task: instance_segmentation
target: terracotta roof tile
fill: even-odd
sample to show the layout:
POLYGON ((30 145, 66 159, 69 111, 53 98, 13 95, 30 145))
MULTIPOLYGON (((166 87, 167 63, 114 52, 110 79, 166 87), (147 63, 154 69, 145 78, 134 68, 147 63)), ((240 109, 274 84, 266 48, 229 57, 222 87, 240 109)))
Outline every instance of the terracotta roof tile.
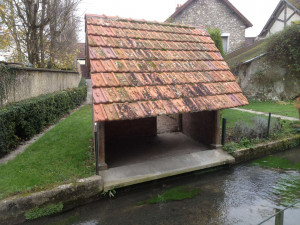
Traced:
POLYGON ((94 113, 94 121, 133 119, 168 114, 214 110, 244 105, 248 103, 230 70, 207 32, 195 28, 178 25, 122 19, 93 15, 86 17, 88 40, 88 48, 93 91, 94 113))

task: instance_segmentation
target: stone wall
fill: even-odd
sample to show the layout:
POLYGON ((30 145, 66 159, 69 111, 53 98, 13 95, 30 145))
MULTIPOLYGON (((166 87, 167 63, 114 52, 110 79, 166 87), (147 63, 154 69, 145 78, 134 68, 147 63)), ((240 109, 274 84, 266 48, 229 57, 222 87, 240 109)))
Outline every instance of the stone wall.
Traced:
POLYGON ((267 60, 266 56, 256 59, 251 62, 241 65, 232 72, 237 76, 237 81, 242 89, 246 97, 251 99, 264 100, 271 100, 275 101, 292 99, 300 94, 300 81, 299 77, 288 74, 285 69, 275 64, 273 64, 267 60))
POLYGON ((198 26, 203 26, 213 28, 219 28, 222 33, 230 33, 229 42, 229 52, 235 50, 243 45, 245 41, 245 31, 246 27, 245 25, 233 10, 229 8, 226 4, 219 0, 196 0, 174 18, 172 22, 189 25, 198 26))
POLYGON ((149 118, 145 118, 132 120, 128 120, 110 121, 105 122, 105 140, 108 141, 114 141, 119 138, 138 136, 156 136, 157 134, 157 118, 155 117, 151 117, 149 118))
POLYGON ((52 93, 57 91, 61 91, 69 88, 73 88, 78 87, 81 77, 77 72, 64 71, 43 69, 25 68, 15 68, 16 74, 14 81, 9 85, 5 99, 2 100, 3 105, 10 103, 15 102, 45 94, 52 93))
POLYGON ((220 115, 219 111, 202 111, 204 112, 187 113, 183 113, 182 116, 182 132, 188 136, 201 143, 215 147, 220 144, 220 125, 219 127, 220 122, 219 117, 220 119, 220 115))

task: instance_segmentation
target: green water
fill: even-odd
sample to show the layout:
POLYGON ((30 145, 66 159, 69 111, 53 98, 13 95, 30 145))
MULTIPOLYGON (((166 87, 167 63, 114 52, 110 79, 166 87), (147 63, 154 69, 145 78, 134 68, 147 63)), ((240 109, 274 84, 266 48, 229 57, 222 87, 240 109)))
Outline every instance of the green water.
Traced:
POLYGON ((145 201, 142 201, 138 203, 139 205, 144 204, 152 204, 166 202, 175 201, 179 201, 185 199, 190 199, 200 194, 201 191, 200 188, 194 188, 183 186, 177 186, 179 187, 174 187, 170 189, 163 192, 163 193, 153 197, 145 201))
POLYGON ((284 157, 281 152, 281 156, 268 156, 254 161, 251 164, 263 167, 273 169, 278 169, 284 171, 284 173, 282 177, 278 179, 272 187, 273 189, 273 193, 279 196, 281 204, 286 207, 296 202, 300 197, 300 178, 299 174, 300 168, 300 162, 298 162, 299 155, 295 155, 293 158, 289 157, 284 157))

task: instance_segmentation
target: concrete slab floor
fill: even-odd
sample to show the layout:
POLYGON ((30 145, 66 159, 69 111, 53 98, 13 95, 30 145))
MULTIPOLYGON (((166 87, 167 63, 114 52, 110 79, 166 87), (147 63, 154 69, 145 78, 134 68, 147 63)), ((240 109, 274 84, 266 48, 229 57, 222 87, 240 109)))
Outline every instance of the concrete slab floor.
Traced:
POLYGON ((109 151, 110 158, 107 162, 110 169, 102 171, 100 173, 104 181, 104 190, 109 190, 153 180, 180 174, 217 166, 232 163, 234 162, 234 158, 223 150, 210 150, 205 146, 199 143, 179 132, 175 133, 167 133, 161 134, 156 137, 133 138, 112 143, 108 145, 107 151, 109 151))
POLYGON ((131 185, 154 180, 190 172, 222 165, 229 164, 234 162, 234 158, 223 150, 205 150, 207 151, 194 152, 176 156, 171 156, 150 160, 140 163, 133 164, 112 168, 100 172, 100 174, 103 178, 104 184, 104 191, 106 191, 131 185))
POLYGON ((106 148, 106 161, 110 169, 111 168, 143 162, 164 157, 175 156, 206 150, 209 148, 202 144, 195 141, 191 138, 187 136, 180 132, 173 133, 167 133, 159 134, 155 137, 132 137, 107 143, 106 148))

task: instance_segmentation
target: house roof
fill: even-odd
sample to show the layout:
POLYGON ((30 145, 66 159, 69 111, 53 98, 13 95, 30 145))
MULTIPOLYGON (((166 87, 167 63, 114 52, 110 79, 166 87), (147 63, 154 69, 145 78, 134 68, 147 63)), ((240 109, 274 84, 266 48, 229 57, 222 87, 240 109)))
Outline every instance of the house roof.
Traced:
POLYGON ((106 17, 103 16, 86 15, 86 26, 91 77, 92 81, 94 112, 94 121, 135 119, 166 114, 172 114, 213 110, 234 107, 249 104, 244 96, 233 75, 209 35, 205 30, 179 25, 106 17))
MULTIPOLYGON (((236 13, 239 18, 245 23, 246 27, 246 28, 251 27, 254 25, 237 9, 227 0, 220 0, 223 2, 232 10, 236 13)), ((180 8, 179 6, 176 10, 169 18, 173 19, 180 13, 187 8, 190 4, 194 2, 196 0, 189 0, 186 2, 180 8)))
POLYGON ((300 14, 300 1, 298 0, 280 0, 280 1, 276 7, 272 14, 263 28, 260 34, 258 35, 259 37, 264 36, 264 35, 270 28, 274 23, 275 22, 277 17, 279 16, 283 9, 284 5, 285 4, 286 4, 297 13, 300 14))
POLYGON ((227 55, 225 59, 231 68, 233 68, 248 61, 255 58, 259 56, 263 56, 266 52, 265 47, 266 43, 266 39, 262 39, 253 43, 253 44, 239 49, 227 55))

